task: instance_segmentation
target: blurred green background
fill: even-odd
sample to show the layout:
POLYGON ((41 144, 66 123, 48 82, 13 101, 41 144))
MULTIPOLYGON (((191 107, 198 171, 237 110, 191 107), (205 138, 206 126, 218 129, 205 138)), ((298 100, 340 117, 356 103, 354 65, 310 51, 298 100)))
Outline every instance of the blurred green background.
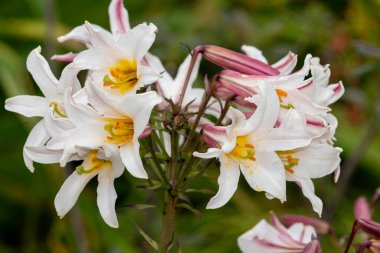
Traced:
MULTIPOLYGON (((380 98, 380 0, 337 0, 333 1, 271 0, 262 1, 242 0, 173 1, 131 0, 125 2, 133 26, 145 21, 155 23, 159 28, 157 39, 151 51, 162 59, 172 73, 188 52, 183 43, 191 48, 200 44, 215 44, 238 50, 243 43, 253 45, 261 49, 270 62, 274 62, 290 50, 298 54, 301 65, 307 52, 320 57, 323 64, 331 64, 332 75, 330 82, 344 81, 346 93, 341 101, 333 106, 333 112, 338 118, 337 145, 344 149, 341 181, 335 185, 331 177, 316 181, 316 192, 324 200, 326 217, 335 225, 338 234, 348 233, 352 225, 353 217, 352 204, 359 195, 371 196, 380 183, 380 140, 379 136, 380 98)), ((155 203, 155 194, 138 187, 143 181, 134 180, 126 173, 115 182, 118 194, 117 206, 120 229, 111 229, 102 221, 96 206, 96 182, 91 182, 82 194, 75 208, 62 221, 57 217, 53 204, 54 197, 64 179, 64 171, 58 167, 38 165, 34 175, 27 171, 22 159, 22 148, 29 130, 35 123, 37 119, 27 119, 6 111, 2 108, 0 112, 0 160, 0 252, 81 252, 149 252, 149 247, 136 229, 136 224, 155 239, 160 235, 160 209, 137 210, 123 207, 130 204, 155 203)), ((44 57, 49 58, 54 54, 83 49, 80 45, 67 43, 59 46, 55 39, 86 20, 100 25, 108 29, 108 1, 74 0, 24 0, 12 1, 0 0, 0 95, 2 99, 15 95, 38 92, 25 67, 26 57, 31 50, 41 44, 44 57)), ((201 219, 192 213, 180 210, 180 217, 177 221, 178 238, 183 252, 238 252, 236 238, 274 210, 279 215, 287 213, 297 213, 315 216, 308 201, 297 187, 288 183, 288 201, 283 206, 277 201, 266 200, 265 195, 252 191, 244 181, 240 179, 240 188, 230 203, 221 209, 206 212, 205 207, 211 195, 193 192, 190 196, 194 206, 204 214, 201 219)), ((219 170, 210 167, 209 176, 198 183, 197 188, 217 190, 216 179, 219 170)), ((206 63, 201 66, 201 74, 211 74, 218 70, 206 63)), ((322 238, 326 252, 337 252, 328 238, 322 238)), ((60 63, 51 63, 57 75, 64 65, 60 63)))

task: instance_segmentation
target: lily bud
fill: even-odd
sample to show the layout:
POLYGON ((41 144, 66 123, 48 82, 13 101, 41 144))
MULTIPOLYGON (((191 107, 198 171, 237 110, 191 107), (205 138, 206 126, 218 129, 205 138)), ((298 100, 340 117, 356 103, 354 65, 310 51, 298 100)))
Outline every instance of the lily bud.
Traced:
POLYGON ((267 64, 255 59, 249 57, 240 53, 224 48, 218 46, 210 45, 196 47, 194 51, 197 52, 202 53, 205 58, 209 61, 223 68, 233 70, 245 74, 263 76, 273 76, 281 74, 278 70, 267 64))
POLYGON ((320 253, 322 252, 321 249, 319 241, 315 239, 313 239, 313 240, 309 242, 303 251, 303 253, 320 253))
POLYGON ((297 223, 301 223, 305 225, 309 225, 313 227, 314 227, 318 234, 326 234, 330 233, 332 229, 331 225, 327 222, 323 220, 319 219, 316 219, 300 215, 286 215, 281 218, 281 220, 285 226, 289 227, 294 224, 297 223))
POLYGON ((354 210, 355 218, 358 219, 371 219, 371 213, 368 201, 367 200, 364 196, 360 196, 356 201, 354 205, 354 210))
POLYGON ((368 234, 369 234, 378 238, 380 238, 380 223, 375 222, 375 221, 364 219, 358 219, 357 222, 357 227, 368 234))
POLYGON ((375 253, 380 253, 380 241, 376 240, 371 240, 370 250, 375 253))

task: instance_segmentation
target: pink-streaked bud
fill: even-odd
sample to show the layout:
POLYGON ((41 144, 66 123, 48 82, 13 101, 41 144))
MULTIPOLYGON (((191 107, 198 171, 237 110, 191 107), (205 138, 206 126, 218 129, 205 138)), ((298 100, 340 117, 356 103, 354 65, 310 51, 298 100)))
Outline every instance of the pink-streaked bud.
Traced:
POLYGON ((257 91, 252 87, 239 84, 233 81, 236 77, 237 79, 242 78, 241 74, 235 71, 227 70, 223 70, 218 74, 218 78, 215 95, 219 98, 222 99, 226 99, 227 97, 234 96, 240 96, 244 98, 249 97, 257 93, 257 91))
POLYGON ((380 238, 380 223, 375 222, 375 221, 364 219, 359 219, 355 222, 357 222, 357 227, 368 234, 378 238, 380 238))
POLYGON ((316 219, 305 216, 299 215, 285 215, 280 218, 282 222, 285 226, 289 227, 294 224, 299 223, 301 223, 305 225, 309 225, 315 228, 316 232, 319 234, 327 234, 331 232, 332 228, 330 224, 326 221, 320 219, 316 219))
POLYGON ((358 219, 371 219, 371 213, 368 201, 367 200, 364 196, 360 196, 355 202, 354 206, 354 210, 355 218, 358 219))
POLYGON ((369 248, 373 253, 380 253, 380 241, 376 240, 371 240, 371 244, 369 248))
POLYGON ((314 239, 313 240, 309 242, 303 251, 303 253, 320 253, 322 252, 320 244, 318 240, 314 239))
POLYGON ((151 135, 152 131, 152 130, 149 126, 145 128, 143 132, 142 132, 138 138, 140 140, 145 138, 151 135))
POLYGON ((225 69, 233 70, 243 74, 255 75, 262 76, 273 76, 281 74, 278 70, 267 64, 255 59, 249 57, 240 53, 224 48, 218 46, 210 45, 205 45, 203 46, 199 46, 195 48, 194 52, 198 52, 203 54, 204 58, 213 63, 225 69))

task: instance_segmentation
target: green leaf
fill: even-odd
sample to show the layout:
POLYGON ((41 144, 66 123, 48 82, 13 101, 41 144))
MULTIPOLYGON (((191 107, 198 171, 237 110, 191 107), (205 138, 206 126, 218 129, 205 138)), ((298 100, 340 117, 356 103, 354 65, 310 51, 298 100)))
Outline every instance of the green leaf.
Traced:
POLYGON ((148 235, 136 224, 135 225, 138 231, 143 237, 148 244, 156 251, 158 251, 159 247, 156 241, 155 241, 148 235))
POLYGON ((198 210, 189 205, 190 204, 184 203, 179 203, 181 204, 177 204, 176 207, 178 207, 186 209, 194 213, 198 218, 202 218, 203 216, 203 214, 198 210))
POLYGON ((128 208, 142 210, 154 208, 156 208, 156 206, 155 205, 143 204, 127 204, 129 205, 121 206, 123 207, 119 208, 119 210, 121 209, 128 208))

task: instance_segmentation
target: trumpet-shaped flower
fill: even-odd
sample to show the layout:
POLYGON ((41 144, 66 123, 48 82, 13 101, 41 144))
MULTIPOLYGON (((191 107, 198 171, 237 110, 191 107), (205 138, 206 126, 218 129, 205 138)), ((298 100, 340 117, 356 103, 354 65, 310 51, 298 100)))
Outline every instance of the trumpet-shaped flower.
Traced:
MULTIPOLYGON (((66 89, 70 87, 72 90, 77 91, 80 89, 80 84, 76 76, 79 70, 73 69, 69 64, 62 72, 61 78, 57 80, 51 71, 47 62, 40 53, 41 51, 40 46, 31 52, 27 59, 27 68, 44 96, 21 95, 10 98, 5 101, 5 109, 18 113, 27 117, 44 117, 32 130, 24 146, 24 160, 27 167, 30 171, 34 172, 33 161, 35 157, 29 148, 34 148, 43 149, 44 145, 50 138, 52 134, 46 129, 46 125, 54 120, 59 121, 63 121, 67 117, 63 103, 63 95, 66 89)), ((43 153, 52 155, 53 158, 60 154, 55 151, 50 151, 45 149, 43 153)))
POLYGON ((259 86, 259 94, 250 98, 250 101, 257 103, 257 108, 254 114, 248 119, 245 118, 244 114, 234 108, 230 108, 229 117, 232 120, 232 124, 226 127, 211 127, 204 129, 205 134, 208 138, 210 143, 215 144, 205 153, 201 153, 195 152, 194 155, 203 158, 207 159, 215 157, 219 158, 221 165, 220 169, 221 173, 218 179, 219 187, 219 191, 208 203, 207 208, 217 208, 226 204, 236 190, 240 173, 241 170, 249 185, 256 191, 264 191, 268 194, 283 201, 286 201, 286 170, 280 158, 276 152, 292 150, 306 146, 310 144, 311 138, 305 131, 295 131, 278 128, 274 128, 279 112, 279 102, 275 90, 262 82, 259 86))
POLYGON ((238 239, 238 243, 240 250, 244 253, 254 253, 258 252, 263 253, 284 253, 288 252, 297 253, 302 253, 310 242, 316 237, 316 230, 311 226, 300 223, 293 224, 291 227, 287 228, 283 225, 280 222, 276 216, 272 215, 271 224, 264 220, 262 220, 253 228, 242 235, 238 239))
POLYGON ((148 51, 155 39, 156 26, 152 24, 149 25, 141 24, 127 31, 116 40, 108 33, 102 30, 98 30, 86 21, 86 27, 90 35, 90 41, 92 46, 88 49, 81 52, 76 56, 72 65, 79 69, 89 69, 91 77, 95 85, 102 87, 104 91, 110 93, 116 98, 120 98, 125 94, 129 92, 134 92, 141 87, 156 81, 162 76, 142 62, 143 58, 148 51))
MULTIPOLYGON (((107 114, 101 114, 92 107, 86 104, 78 103, 74 101, 70 90, 65 93, 64 101, 67 115, 75 127, 67 131, 63 132, 58 136, 54 137, 47 143, 47 147, 54 150, 63 150, 63 154, 60 160, 61 166, 64 166, 71 156, 78 153, 78 148, 94 149, 98 149, 107 144, 112 144, 119 147, 119 154, 123 162, 127 169, 133 176, 141 178, 147 178, 147 174, 144 170, 139 152, 139 143, 138 138, 144 130, 148 123, 153 107, 161 102, 161 98, 154 92, 148 92, 140 94, 126 94, 120 101, 116 110, 111 106, 106 110, 107 114)), ((103 108, 108 105, 103 101, 98 101, 98 104, 102 103, 103 108)), ((93 96, 92 100, 96 99, 93 96)))
POLYGON ((97 203, 100 213, 106 223, 112 227, 118 227, 118 222, 115 210, 115 203, 117 196, 114 186, 114 180, 122 175, 125 166, 121 160, 118 147, 113 144, 106 144, 96 150, 81 150, 83 162, 66 180, 57 194, 54 202, 58 215, 62 218, 69 212, 76 202, 80 194, 86 185, 93 177, 98 176, 97 203))

